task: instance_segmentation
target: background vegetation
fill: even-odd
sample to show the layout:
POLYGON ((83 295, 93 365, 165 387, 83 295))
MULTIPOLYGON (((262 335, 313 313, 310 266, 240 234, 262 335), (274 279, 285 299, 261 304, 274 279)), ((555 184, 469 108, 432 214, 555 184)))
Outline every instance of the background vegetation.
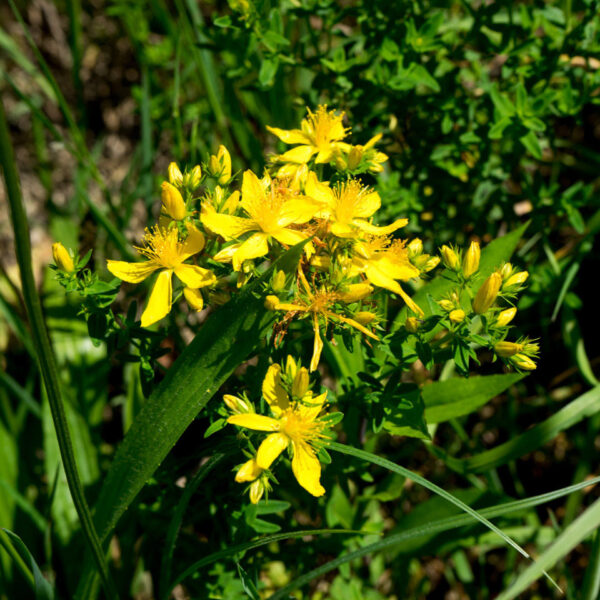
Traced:
MULTIPOLYGON (((133 494, 120 521, 97 498, 118 446, 145 404, 147 394, 190 341, 191 329, 170 323, 167 352, 161 357, 101 342, 102 333, 78 316, 78 299, 65 296, 47 267, 55 238, 82 254, 93 250, 90 267, 105 279, 105 258, 125 257, 156 211, 158 186, 171 159, 189 167, 207 160, 223 142, 230 149, 236 170, 263 170, 265 155, 282 149, 265 126, 296 127, 306 108, 323 103, 348 113, 354 143, 364 143, 381 131, 380 148, 390 156, 385 173, 373 181, 382 197, 384 218, 409 217, 409 233, 420 236, 432 254, 441 243, 488 242, 509 233, 495 253, 530 271, 529 287, 520 300, 517 334, 540 338, 541 360, 536 373, 472 389, 449 370, 413 362, 408 375, 420 383, 447 379, 441 400, 424 396, 425 408, 454 399, 473 403, 441 420, 432 442, 374 427, 375 418, 355 408, 377 388, 357 373, 371 369, 362 352, 327 345, 321 378, 346 408, 347 442, 415 471, 479 510, 519 499, 524 503, 497 513, 494 522, 535 556, 541 556, 568 598, 598 598, 600 546, 596 487, 583 487, 540 500, 535 497, 597 476, 600 406, 597 294, 600 160, 600 20, 597 3, 583 0, 508 2, 336 2, 325 0, 198 2, 191 0, 39 0, 15 2, 0 5, 0 86, 32 232, 34 269, 57 362, 75 456, 86 497, 110 542, 108 559, 119 597, 163 598, 175 582, 174 598, 290 597, 305 598, 492 598, 515 583, 516 573, 532 584, 520 598, 550 598, 557 594, 551 583, 528 572, 529 562, 480 524, 406 477, 338 454, 325 471, 326 496, 320 500, 288 493, 286 483, 267 505, 250 506, 232 481, 231 435, 203 436, 215 415, 216 399, 186 430, 137 496, 133 494), (326 528, 361 530, 361 534, 334 535, 304 534, 304 539, 277 539, 277 533, 326 528), (257 548, 221 557, 211 555, 260 536, 276 536, 257 548)), ((60 461, 51 412, 35 358, 40 346, 28 326, 13 249, 13 233, 7 217, 0 224, 0 526, 18 535, 60 597, 72 598, 81 582, 85 541, 60 461)), ((40 599, 50 593, 35 577, 27 553, 9 533, 0 533, 0 598, 31 598, 31 579, 40 599)), ((255 380, 262 366, 251 363, 236 371, 221 391, 255 380)), ((484 354, 478 375, 499 374, 501 369, 484 354)), ((133 316, 132 296, 119 295, 117 307, 133 316)))

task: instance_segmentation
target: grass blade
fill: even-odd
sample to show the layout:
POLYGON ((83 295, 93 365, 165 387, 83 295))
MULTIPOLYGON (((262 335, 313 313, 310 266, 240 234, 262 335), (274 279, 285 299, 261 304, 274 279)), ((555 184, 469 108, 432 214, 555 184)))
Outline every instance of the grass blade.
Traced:
POLYGON ((117 598, 116 592, 105 563, 99 538, 96 533, 80 480, 64 409, 56 363, 42 312, 41 302, 38 294, 33 275, 29 227, 21 194, 12 145, 10 139, 2 102, 0 100, 0 162, 3 170, 15 240, 15 246, 21 278, 24 299, 31 328, 31 332, 40 370, 49 401, 61 455, 70 490, 84 534, 92 553, 108 597, 117 598))

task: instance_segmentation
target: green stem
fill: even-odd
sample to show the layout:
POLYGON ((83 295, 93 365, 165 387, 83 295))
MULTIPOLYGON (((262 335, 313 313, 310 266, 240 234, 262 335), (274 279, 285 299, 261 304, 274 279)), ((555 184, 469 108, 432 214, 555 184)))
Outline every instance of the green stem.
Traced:
POLYGON ((108 598, 118 598, 109 575, 99 539, 93 525, 91 514, 86 501, 78 473, 62 400, 58 374, 53 352, 43 315, 40 299, 33 276, 30 234, 12 147, 2 101, 0 101, 0 162, 2 166, 11 213, 17 259, 20 271, 23 294, 40 371, 47 393, 66 477, 76 510, 86 539, 93 553, 108 598))
POLYGON ((600 530, 597 530, 593 539, 591 552, 588 565, 585 574, 583 583, 582 600, 594 600, 598 598, 600 593, 600 530))

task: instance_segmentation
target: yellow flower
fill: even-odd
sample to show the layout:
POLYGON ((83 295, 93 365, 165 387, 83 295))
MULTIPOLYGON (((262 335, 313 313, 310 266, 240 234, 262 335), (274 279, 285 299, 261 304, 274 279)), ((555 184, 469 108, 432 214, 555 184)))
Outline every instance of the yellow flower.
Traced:
POLYGON ((327 163, 332 160, 339 146, 338 142, 346 136, 349 130, 342 125, 344 112, 338 114, 334 111, 327 111, 327 105, 320 105, 315 113, 308 109, 308 115, 301 123, 301 129, 285 130, 268 126, 267 129, 287 144, 301 144, 277 157, 279 161, 301 164, 307 163, 316 153, 315 163, 327 163))
POLYGON ((489 310, 496 300, 502 284, 502 277, 499 272, 494 272, 487 278, 478 291, 472 303, 473 309, 477 314, 484 314, 489 310))
POLYGON ((172 185, 177 186, 181 186, 183 183, 183 176, 176 162, 171 162, 168 166, 168 175, 169 181, 172 185))
POLYGON ((460 265, 458 256, 455 250, 451 246, 443 245, 441 248, 441 253, 444 266, 451 270, 457 271, 460 265))
POLYGON ((408 223, 408 219, 399 219, 387 226, 377 227, 367 220, 381 207, 381 200, 378 193, 363 185, 357 180, 350 180, 333 188, 318 181, 316 175, 311 172, 308 177, 305 191, 306 195, 322 204, 322 208, 316 216, 326 220, 329 224, 331 232, 336 236, 345 238, 358 236, 365 233, 377 235, 387 235, 408 223))
POLYGON ((137 249, 139 253, 147 258, 147 262, 135 263, 112 260, 107 261, 108 270, 118 278, 131 283, 139 283, 144 280, 156 270, 160 271, 141 319, 141 327, 146 327, 160 320, 170 312, 172 300, 172 277, 173 273, 189 288, 196 289, 214 284, 217 277, 209 270, 183 262, 191 256, 201 251, 204 246, 204 235, 193 226, 188 226, 188 237, 182 242, 177 229, 164 230, 156 227, 151 231, 147 229, 145 235, 146 247, 137 249))
POLYGON ((54 261, 57 267, 61 270, 66 272, 70 272, 74 271, 74 263, 69 253, 62 243, 57 242, 52 245, 52 252, 54 261))
POLYGON ((174 220, 182 220, 187 216, 187 212, 184 200, 178 189, 171 183, 164 181, 162 184, 161 199, 163 207, 167 215, 174 220))
POLYGON ((494 345, 494 351, 497 355, 505 358, 510 357, 522 351, 524 347, 524 345, 520 343, 516 343, 507 341, 500 341, 494 345))
POLYGON ((515 307, 511 307, 500 312, 497 317, 496 324, 497 327, 504 327, 508 325, 512 320, 516 314, 517 310, 515 307))
POLYGON ((387 289, 400 296, 411 310, 420 316, 424 314, 422 310, 402 288, 397 280, 405 281, 419 276, 420 272, 415 266, 410 263, 408 250, 403 241, 399 240, 390 240, 390 238, 379 236, 374 236, 365 241, 359 242, 354 246, 355 255, 352 260, 353 266, 356 271, 363 273, 373 285, 387 289))
POLYGON ((338 144, 340 153, 336 160, 336 165, 343 170, 347 170, 354 171, 360 167, 361 171, 367 170, 373 173, 379 173, 383 171, 382 163, 388 161, 388 156, 382 152, 376 150, 374 146, 381 139, 382 135, 381 133, 371 138, 365 145, 352 145, 342 142, 338 144))
POLYGON ((241 217, 217 212, 210 204, 203 205, 201 219, 206 228, 228 240, 238 239, 245 234, 253 232, 251 236, 242 242, 226 247, 214 256, 215 260, 225 262, 232 261, 234 270, 239 271, 244 261, 267 255, 269 248, 269 243, 272 237, 285 246, 292 246, 306 239, 308 235, 290 226, 308 222, 319 208, 313 201, 278 185, 267 176, 262 181, 250 170, 244 173, 242 187, 242 198, 240 204, 247 216, 241 217))
POLYGON ((326 401, 327 392, 313 398, 312 391, 306 391, 301 399, 292 399, 282 384, 281 366, 271 364, 264 379, 262 389, 263 395, 269 406, 273 417, 250 413, 233 415, 228 418, 228 423, 249 429, 270 433, 259 446, 256 456, 241 467, 236 476, 236 481, 251 481, 256 479, 264 470, 268 469, 284 450, 290 448, 292 452, 292 470, 299 484, 314 496, 320 496, 326 493, 320 482, 321 466, 315 451, 326 437, 324 432, 328 426, 318 417, 326 401))
POLYGON ((212 175, 217 178, 219 184, 224 185, 228 183, 231 178, 231 173, 232 169, 231 162, 231 157, 229 152, 225 146, 220 145, 217 154, 210 156, 209 163, 209 170, 212 175))
POLYGON ((297 295, 293 303, 282 303, 276 296, 270 295, 265 299, 265 307, 271 310, 278 310, 285 311, 290 318, 299 313, 311 316, 314 333, 313 353, 310 365, 311 372, 317 369, 323 347, 320 331, 319 317, 323 318, 326 328, 329 319, 339 323, 347 324, 371 338, 379 340, 377 336, 356 320, 337 313, 335 309, 335 303, 352 303, 364 298, 372 292, 371 286, 365 283, 351 285, 344 291, 337 291, 329 290, 323 287, 313 292, 303 274, 299 269, 299 276, 304 292, 297 295))
POLYGON ((463 259, 462 268, 464 278, 468 278, 472 275, 478 270, 480 261, 481 252, 479 243, 475 241, 472 241, 463 259))

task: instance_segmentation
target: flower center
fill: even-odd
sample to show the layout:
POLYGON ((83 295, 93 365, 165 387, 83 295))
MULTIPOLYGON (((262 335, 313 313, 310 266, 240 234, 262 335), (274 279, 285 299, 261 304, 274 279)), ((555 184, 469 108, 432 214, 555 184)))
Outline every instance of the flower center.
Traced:
POLYGON ((151 261, 165 268, 170 269, 177 267, 182 263, 183 245, 179 240, 178 230, 174 228, 168 231, 162 230, 157 226, 151 230, 146 229, 144 238, 147 247, 136 247, 137 250, 151 261))

